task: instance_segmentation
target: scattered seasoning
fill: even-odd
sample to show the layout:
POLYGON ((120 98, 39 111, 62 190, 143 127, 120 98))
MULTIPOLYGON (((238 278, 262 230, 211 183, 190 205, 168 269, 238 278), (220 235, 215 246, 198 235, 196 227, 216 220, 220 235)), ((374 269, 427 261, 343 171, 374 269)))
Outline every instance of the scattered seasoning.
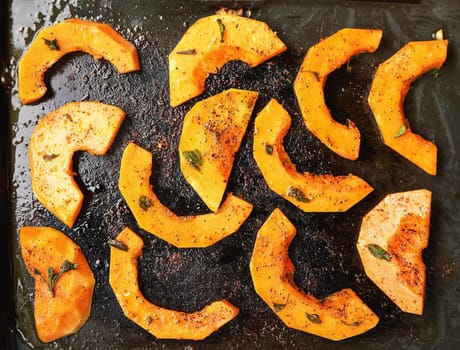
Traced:
POLYGON ((40 276, 47 284, 52 297, 56 296, 55 295, 54 291, 54 287, 60 277, 66 272, 77 269, 78 264, 70 262, 66 259, 61 265, 59 271, 55 273, 53 268, 52 267, 48 267, 47 274, 47 279, 45 279, 45 278, 41 272, 41 271, 36 268, 34 268, 34 274, 36 274, 40 276))
POLYGON ((217 22, 219 26, 220 36, 220 43, 223 43, 224 41, 224 37, 225 27, 221 19, 219 18, 218 17, 217 22))
POLYGON ((264 145, 265 151, 268 155, 272 155, 273 153, 273 146, 269 144, 265 143, 264 145))
POLYGON ((360 321, 355 321, 350 323, 342 320, 341 322, 346 325, 349 326, 356 327, 360 326, 362 322, 360 321))
POLYGON ((406 133, 407 129, 405 125, 402 125, 398 131, 397 132, 395 136, 395 138, 401 137, 402 135, 406 133))
POLYGON ((57 44, 57 40, 55 39, 50 40, 45 38, 43 38, 43 39, 45 43, 51 51, 52 50, 59 51, 60 49, 58 45, 57 44))
POLYGON ((435 32, 432 34, 432 38, 436 40, 444 40, 445 36, 444 38, 444 33, 442 28, 440 29, 439 29, 435 32))
POLYGON ((140 207, 145 211, 150 207, 153 205, 152 200, 148 197, 144 195, 141 195, 139 198, 138 202, 140 207))
POLYGON ((44 160, 46 161, 50 161, 58 157, 60 155, 58 154, 45 154, 43 157, 44 160))
POLYGON ((432 71, 431 69, 431 74, 436 77, 439 75, 439 69, 433 69, 432 71))
POLYGON ((371 254, 377 258, 382 259, 387 261, 391 261, 391 254, 389 253, 384 249, 376 244, 370 244, 369 243, 368 248, 371 254))
POLYGON ((190 55, 195 55, 197 53, 196 49, 187 49, 189 50, 185 50, 176 52, 177 54, 190 55))
POLYGON ((275 312, 278 312, 285 308, 288 302, 289 298, 289 293, 285 303, 273 303, 273 308, 275 312))
POLYGON ((319 82, 320 81, 320 77, 318 72, 316 71, 310 71, 310 73, 314 75, 316 80, 319 82))
POLYGON ((318 314, 313 314, 305 313, 306 316, 309 321, 313 323, 318 324, 322 323, 322 322, 318 314))
POLYGON ((199 150, 195 149, 196 150, 186 150, 182 152, 182 154, 186 160, 190 163, 190 165, 199 170, 199 169, 202 164, 202 158, 200 153, 199 150))
POLYGON ((128 246, 126 246, 123 242, 117 241, 119 240, 109 238, 107 242, 110 246, 121 250, 124 251, 128 251, 128 246))
POLYGON ((301 202, 307 203, 310 202, 310 199, 305 196, 305 195, 300 189, 290 186, 287 191, 287 196, 292 197, 301 202))

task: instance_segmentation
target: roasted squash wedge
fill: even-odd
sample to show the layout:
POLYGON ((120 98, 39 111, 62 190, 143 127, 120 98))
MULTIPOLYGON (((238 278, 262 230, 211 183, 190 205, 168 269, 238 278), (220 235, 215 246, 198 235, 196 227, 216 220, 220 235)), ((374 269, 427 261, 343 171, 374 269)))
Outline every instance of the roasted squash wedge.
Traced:
POLYGON ((143 240, 127 227, 115 238, 125 249, 120 249, 112 245, 111 249, 109 282, 125 316, 158 338, 202 340, 237 316, 239 309, 225 300, 216 301, 193 313, 187 313, 164 308, 150 303, 143 295, 138 284, 138 267, 137 260, 142 254, 143 240))
POLYGON ((382 30, 345 28, 322 40, 308 50, 294 83, 294 88, 300 110, 306 126, 321 142, 338 155, 351 160, 355 160, 359 157, 360 139, 360 132, 353 122, 348 119, 348 125, 341 124, 333 119, 325 102, 324 93, 324 88, 328 75, 348 61, 354 55, 366 52, 372 53, 378 48, 382 35, 382 30))
POLYGON ((283 139, 291 126, 291 119, 287 111, 273 98, 256 117, 253 150, 254 157, 270 189, 304 211, 309 212, 334 212, 345 211, 365 197, 374 189, 360 178, 351 174, 347 176, 318 175, 307 172, 299 173, 283 147, 283 139))
POLYGON ((312 295, 301 292, 293 282, 294 267, 289 257, 288 248, 296 233, 295 227, 286 217, 280 209, 275 209, 259 231, 257 235, 250 263, 250 271, 256 292, 275 313, 288 327, 333 340, 342 340, 365 332, 374 327, 378 322, 378 318, 351 289, 344 289, 329 296, 324 299, 319 300, 312 295))
POLYGON ((446 59, 448 40, 433 40, 429 41, 410 42, 379 66, 373 80, 368 98, 368 102, 379 128, 385 144, 398 153, 431 175, 436 175, 437 169, 437 148, 435 144, 412 132, 404 113, 404 101, 412 82, 427 71, 440 69, 446 59))
POLYGON ((47 89, 44 82, 45 72, 54 64, 66 54, 77 51, 81 51, 90 54, 96 59, 102 58, 112 63, 120 73, 127 73, 141 69, 140 68, 136 47, 126 40, 109 25, 81 19, 67 19, 62 22, 52 25, 38 32, 32 43, 21 58, 18 67, 18 94, 23 104, 33 103, 45 95, 47 89))
POLYGON ((421 315, 423 312, 426 280, 425 275, 425 266, 422 259, 422 251, 428 244, 430 224, 431 202, 431 192, 423 189, 392 194, 388 195, 363 218, 358 240, 357 247, 367 276, 396 304, 405 312, 421 315))
POLYGON ((150 182, 150 178, 152 170, 152 153, 133 143, 129 143, 126 148, 122 157, 119 182, 119 188, 124 198, 137 221, 140 227, 179 248, 188 248, 207 247, 237 231, 252 211, 252 205, 245 201, 231 194, 227 198, 217 212, 193 216, 177 216, 161 203, 153 191, 150 182))
POLYGON ((29 148, 29 158, 31 171, 32 189, 40 202, 59 219, 69 227, 72 227, 80 211, 83 200, 83 195, 73 177, 72 160, 73 154, 77 151, 87 151, 92 154, 100 155, 105 154, 111 145, 125 116, 124 112, 117 107, 97 102, 86 101, 68 103, 40 119, 31 137, 29 148))
POLYGON ((27 270, 34 279, 35 288, 34 295, 34 315, 36 328, 39 339, 44 342, 49 342, 76 332, 85 324, 91 312, 92 298, 95 282, 94 276, 86 259, 79 246, 63 233, 50 227, 21 227, 19 235, 22 254, 27 270))
POLYGON ((250 67, 254 67, 283 52, 287 49, 285 45, 278 37, 264 22, 243 17, 233 13, 223 12, 199 19, 189 28, 169 55, 169 68, 170 102, 171 106, 175 107, 201 94, 205 88, 205 81, 209 74, 216 73, 228 62, 232 60, 240 60, 246 62, 250 67))
POLYGON ((185 178, 211 211, 215 212, 219 209, 233 165, 235 155, 239 148, 251 116, 256 101, 259 93, 251 91, 234 89, 229 89, 196 103, 185 116, 179 148, 180 167, 185 178))

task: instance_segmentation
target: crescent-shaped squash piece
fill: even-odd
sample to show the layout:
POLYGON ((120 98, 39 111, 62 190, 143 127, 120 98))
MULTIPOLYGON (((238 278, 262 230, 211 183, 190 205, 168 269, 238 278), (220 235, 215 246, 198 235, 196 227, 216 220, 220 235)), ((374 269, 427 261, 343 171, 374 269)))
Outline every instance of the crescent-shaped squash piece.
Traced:
POLYGON ((31 137, 29 148, 29 158, 31 171, 32 189, 39 201, 59 219, 69 227, 72 227, 80 211, 83 200, 83 195, 73 177, 72 160, 75 151, 86 151, 91 154, 100 155, 105 154, 111 145, 125 116, 125 112, 117 107, 93 101, 68 103, 40 119, 31 137))
POLYGON ((257 293, 264 301, 288 327, 333 340, 340 340, 364 333, 375 326, 378 322, 378 318, 351 289, 343 289, 321 300, 316 299, 313 295, 301 292, 293 281, 294 267, 288 253, 290 244, 296 234, 296 230, 294 226, 279 209, 275 209, 260 229, 257 235, 250 263, 250 270, 254 286, 257 293))
POLYGON ((345 211, 372 192, 373 188, 363 180, 355 175, 341 176, 335 176, 328 174, 318 175, 307 172, 299 173, 283 147, 283 139, 291 126, 291 119, 287 111, 273 98, 256 117, 253 150, 254 157, 270 189, 306 212, 336 212, 345 211))
POLYGON ((360 132, 353 122, 348 119, 348 125, 341 124, 333 119, 326 104, 324 96, 324 87, 329 73, 339 68, 353 56, 360 53, 373 52, 378 48, 382 35, 382 30, 368 29, 345 28, 322 40, 308 50, 294 83, 294 88, 300 110, 306 126, 321 142, 338 155, 351 160, 355 160, 359 157, 360 139, 360 132))
POLYGON ((90 314, 95 280, 90 267, 80 247, 63 233, 50 227, 21 227, 19 234, 20 244, 23 257, 27 270, 34 279, 34 316, 37 333, 41 341, 50 342, 62 337, 75 333, 84 325, 90 314))
POLYGON ((222 12, 217 14, 199 19, 189 28, 169 55, 169 68, 170 102, 171 106, 175 107, 201 94, 205 88, 205 81, 209 74, 216 73, 228 62, 232 60, 240 60, 247 63, 250 67, 254 67, 283 52, 287 49, 285 45, 271 29, 263 22, 234 14, 222 12))
POLYGON ((428 41, 409 42, 386 61, 380 64, 374 77, 368 98, 368 102, 379 128, 385 144, 432 176, 437 174, 437 148, 435 144, 412 132, 404 113, 404 101, 412 82, 427 71, 440 69, 446 59, 448 40, 432 40, 428 41))
POLYGON ((245 201, 231 194, 227 198, 217 212, 192 216, 178 216, 161 203, 153 191, 150 181, 152 169, 152 153, 133 143, 129 143, 126 148, 122 157, 119 182, 119 188, 138 224, 141 228, 179 248, 196 248, 209 246, 237 231, 252 211, 252 205, 245 201))
POLYGON ((256 101, 259 93, 253 91, 233 89, 229 89, 196 103, 185 116, 179 146, 180 167, 185 178, 211 211, 216 212, 219 208, 224 195, 235 157, 245 133, 256 101))
POLYGON ((426 280, 425 273, 426 269, 422 259, 422 251, 428 244, 430 225, 431 201, 431 194, 429 190, 422 189, 398 193, 389 194, 363 218, 358 240, 357 247, 367 276, 396 304, 405 312, 421 315, 423 312, 426 280))
POLYGON ((39 31, 33 41, 19 61, 18 70, 18 93, 22 103, 27 104, 35 102, 45 95, 47 89, 44 82, 45 72, 54 64, 66 54, 77 51, 81 51, 90 54, 96 59, 102 58, 111 62, 120 73, 128 73, 140 69, 139 61, 136 48, 109 25, 81 19, 67 19, 62 22, 52 25, 39 31))
POLYGON ((129 228, 125 228, 116 238, 125 250, 111 246, 109 282, 125 316, 153 335, 158 338, 200 340, 204 339, 237 316, 239 309, 226 300, 215 301, 200 310, 193 313, 187 313, 160 307, 148 301, 141 292, 138 281, 138 259, 142 254, 143 240, 129 228))

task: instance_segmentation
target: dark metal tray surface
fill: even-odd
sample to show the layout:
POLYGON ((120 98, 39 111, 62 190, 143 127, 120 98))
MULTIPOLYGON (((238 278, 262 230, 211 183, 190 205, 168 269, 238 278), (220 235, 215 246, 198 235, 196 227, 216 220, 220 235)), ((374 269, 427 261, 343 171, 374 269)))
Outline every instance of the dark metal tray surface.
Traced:
POLYGON ((9 296, 2 301, 0 348, 8 349, 334 349, 460 349, 460 288, 459 277, 460 249, 460 155, 460 83, 459 47, 460 7, 458 1, 298 1, 128 1, 110 0, 36 1, 14 0, 0 3, 3 42, 1 55, 2 107, 0 151, 1 209, 9 219, 4 224, 1 253, 2 275, 9 296), (166 205, 180 215, 203 213, 207 209, 180 174, 177 149, 183 117, 195 102, 231 87, 257 90, 260 94, 254 115, 274 96, 284 105, 293 118, 293 125, 285 141, 285 147, 299 171, 341 174, 353 173, 364 178, 375 188, 374 192, 346 213, 303 213, 270 191, 252 157, 253 117, 234 165, 228 190, 254 203, 254 212, 240 230, 226 239, 206 249, 178 249, 139 229, 117 188, 121 154, 128 142, 133 141, 152 152, 155 166, 151 181, 155 191, 166 205), (366 334, 337 343, 287 328, 256 295, 249 274, 249 262, 257 230, 275 207, 280 207, 296 225, 298 233, 290 249, 290 255, 296 267, 295 281, 301 289, 321 298, 346 287, 353 288, 381 319, 379 324, 366 334), (128 114, 111 148, 106 156, 92 156, 80 151, 74 157, 76 178, 85 195, 84 205, 75 225, 70 230, 43 208, 31 191, 27 151, 29 139, 39 118, 69 101, 94 100, 119 106, 128 114), (426 306, 423 316, 404 314, 366 277, 355 248, 362 216, 388 193, 426 187, 433 192, 430 244, 423 255, 427 268, 426 306), (19 228, 27 225, 56 227, 81 245, 97 280, 90 319, 78 333, 48 344, 41 343, 36 336, 33 319, 33 283, 23 264, 17 237, 19 228), (212 14, 220 7, 243 9, 244 15, 265 21, 288 46, 288 51, 252 70, 240 62, 232 62, 207 80, 204 94, 175 109, 169 106, 167 56, 190 24, 199 18, 212 14), (406 99, 405 108, 413 129, 439 146, 438 176, 434 177, 426 174, 383 145, 366 101, 370 84, 377 65, 410 40, 429 40, 433 31, 442 27, 449 41, 448 59, 437 77, 427 74, 414 83, 406 99), (321 39, 344 27, 381 28, 385 34, 377 53, 358 55, 345 67, 331 74, 326 85, 326 100, 335 118, 343 122, 351 118, 363 134, 360 158, 354 162, 335 156, 305 129, 291 86, 307 49, 321 39), (116 236, 127 225, 143 237, 145 244, 143 258, 139 261, 140 283, 144 294, 152 302, 166 307, 192 312, 215 300, 226 298, 240 308, 240 316, 202 342, 158 340, 124 317, 108 283, 109 249, 107 238, 116 236), (35 104, 22 106, 17 96, 16 69, 19 58, 38 29, 70 17, 78 17, 109 23, 138 48, 143 70, 121 77, 108 62, 93 60, 88 54, 76 53, 67 55, 46 73, 47 95, 35 104))

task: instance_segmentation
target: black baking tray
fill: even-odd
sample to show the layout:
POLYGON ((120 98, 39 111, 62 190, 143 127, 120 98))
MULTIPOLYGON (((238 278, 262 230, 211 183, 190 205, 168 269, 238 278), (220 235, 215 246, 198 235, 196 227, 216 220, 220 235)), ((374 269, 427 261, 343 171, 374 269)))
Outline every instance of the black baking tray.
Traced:
POLYGON ((1 74, 0 180, 1 212, 6 213, 1 248, 1 271, 7 294, 1 304, 0 349, 317 349, 460 349, 460 135, 460 77, 459 48, 460 5, 458 1, 215 1, 131 1, 109 0, 39 1, 13 0, 8 2, 0 1, 0 18, 2 47, 0 60, 1 74), (274 96, 292 114, 293 126, 285 140, 285 147, 300 171, 341 174, 352 173, 364 177, 376 190, 346 213, 311 214, 303 213, 270 191, 252 157, 253 116, 235 163, 227 190, 255 204, 253 214, 237 233, 206 249, 178 249, 139 229, 117 188, 121 154, 127 143, 133 141, 152 152, 155 166, 151 181, 155 191, 166 205, 181 215, 207 212, 206 208, 181 175, 178 163, 177 148, 183 117, 195 102, 231 87, 250 89, 261 92, 254 115, 274 96), (300 288, 321 298, 345 287, 353 288, 380 317, 380 322, 372 331, 337 343, 287 328, 256 295, 249 274, 249 261, 257 230, 275 207, 280 207, 297 227, 298 233, 290 249, 290 255, 296 267, 295 281, 300 288), (119 106, 128 114, 107 156, 93 156, 78 152, 73 159, 76 178, 85 195, 84 205, 74 227, 70 230, 43 208, 31 192, 27 154, 28 141, 39 118, 66 103, 80 100, 95 100, 119 106), (422 254, 427 267, 426 305, 423 317, 403 313, 365 276, 355 246, 362 216, 387 194, 424 187, 433 191, 430 245, 422 254), (41 343, 35 334, 33 322, 33 284, 23 265, 17 238, 19 228, 26 225, 51 226, 64 232, 82 247, 97 280, 90 319, 78 333, 48 344, 41 343), (207 80, 205 94, 175 109, 169 108, 167 56, 185 31, 196 19, 212 14, 220 7, 242 9, 245 16, 265 21, 288 46, 288 51, 252 70, 240 62, 232 62, 207 80), (406 99, 405 109, 413 129, 439 146, 438 176, 427 175, 383 145, 366 101, 370 84, 377 65, 410 40, 428 40, 438 28, 443 28, 449 44, 447 61, 437 76, 428 73, 414 83, 406 99), (326 85, 326 100, 335 118, 340 121, 353 120, 362 133, 360 158, 354 162, 335 156, 304 128, 291 86, 308 47, 343 27, 381 28, 385 33, 377 53, 359 55, 342 68, 331 74, 326 85), (141 286, 146 298, 167 308, 194 311, 214 300, 226 298, 240 308, 239 316, 207 339, 199 342, 156 339, 123 316, 108 283, 109 248, 106 241, 120 232, 127 225, 144 238, 144 254, 139 264, 141 286), (142 70, 121 77, 108 62, 95 60, 82 53, 69 54, 46 73, 48 92, 37 104, 22 106, 17 96, 16 63, 38 29, 70 17, 78 17, 109 23, 138 47, 142 70))

